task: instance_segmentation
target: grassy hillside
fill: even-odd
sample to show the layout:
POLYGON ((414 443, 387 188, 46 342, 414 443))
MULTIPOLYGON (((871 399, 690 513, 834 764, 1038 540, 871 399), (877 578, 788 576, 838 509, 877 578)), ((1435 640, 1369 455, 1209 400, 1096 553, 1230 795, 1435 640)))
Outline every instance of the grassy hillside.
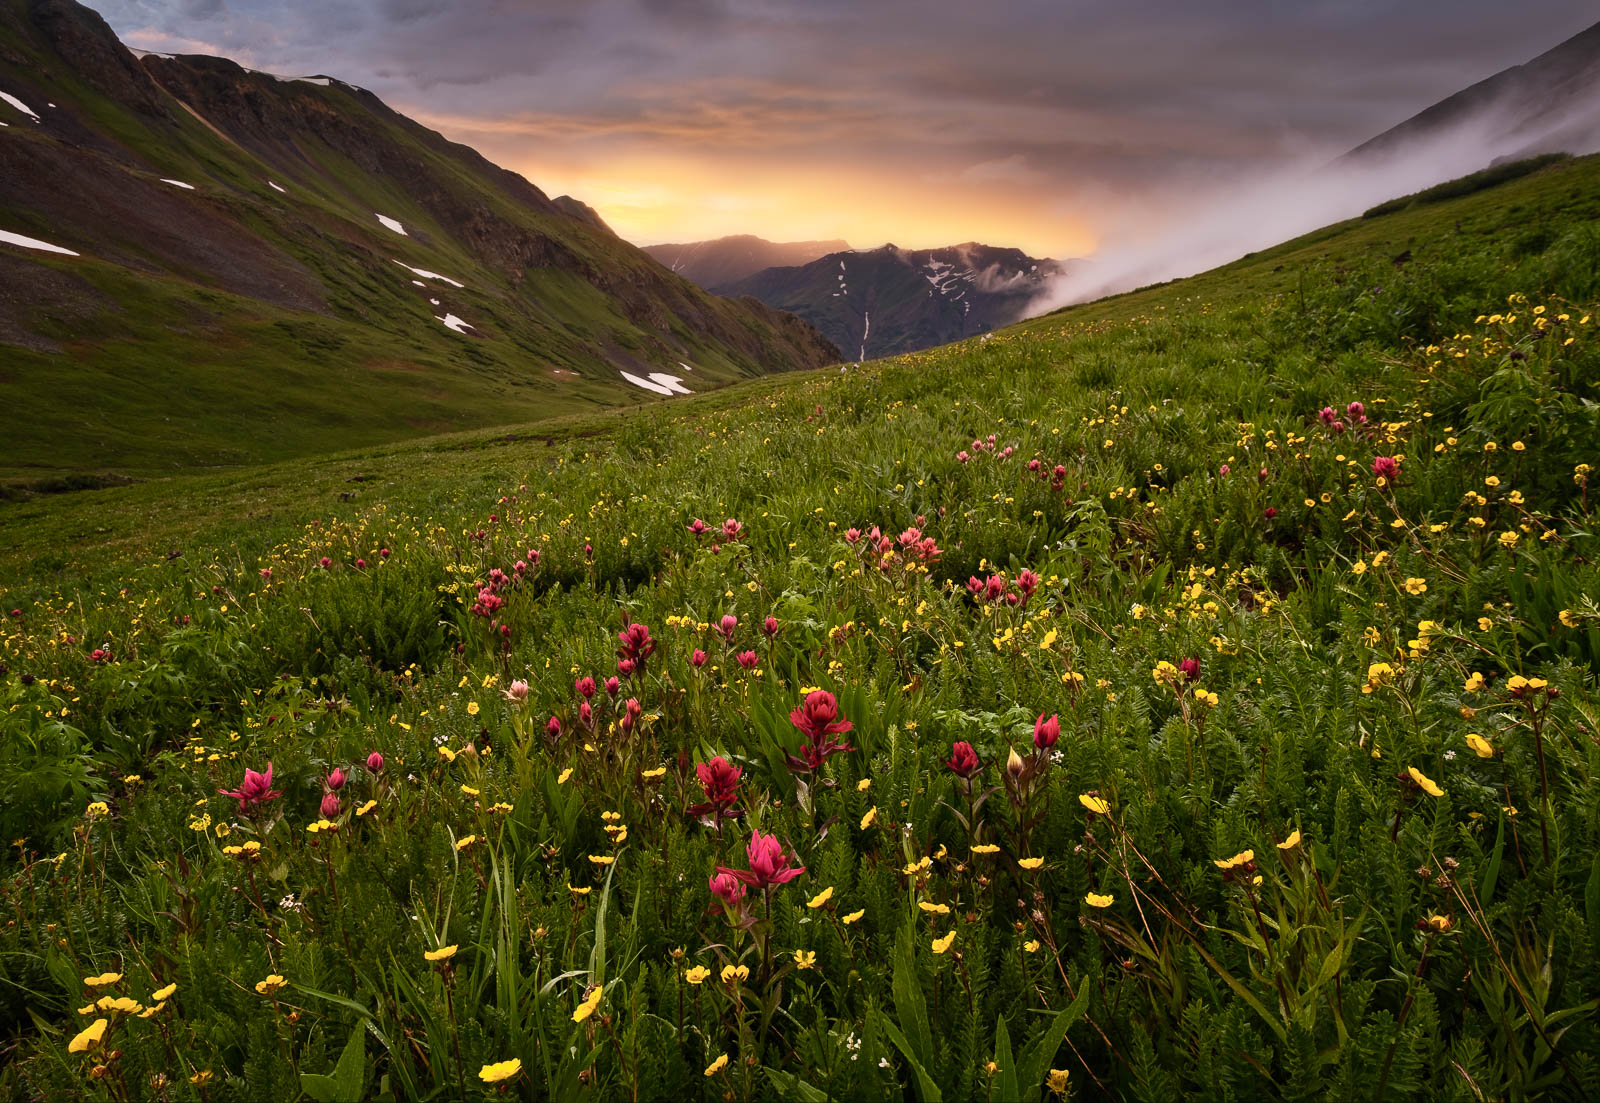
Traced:
POLYGON ((1596 803, 1600 589, 1594 533, 1600 162, 1582 158, 1468 197, 1330 228, 1201 277, 1067 310, 975 341, 840 372, 759 381, 662 407, 4 506, 0 825, 16 843, 3 877, 14 922, 0 930, 0 994, 15 1038, 0 1083, 11 1095, 197 1098, 518 1097, 858 1099, 1583 1098, 1600 1088, 1600 804, 1596 803), (240 787, 271 763, 271 790, 240 787))
POLYGON ((662 396, 624 380, 663 372, 697 392, 766 373, 829 363, 837 352, 801 322, 756 304, 712 297, 524 180, 392 111, 372 94, 335 80, 285 80, 212 57, 133 57, 94 14, 66 0, 0 0, 0 87, 30 106, 39 122, 0 101, 0 228, 76 251, 74 257, 0 244, 0 391, 11 408, 29 410, 0 444, 0 479, 25 482, 77 471, 144 475, 249 464, 563 413, 656 401, 662 396))

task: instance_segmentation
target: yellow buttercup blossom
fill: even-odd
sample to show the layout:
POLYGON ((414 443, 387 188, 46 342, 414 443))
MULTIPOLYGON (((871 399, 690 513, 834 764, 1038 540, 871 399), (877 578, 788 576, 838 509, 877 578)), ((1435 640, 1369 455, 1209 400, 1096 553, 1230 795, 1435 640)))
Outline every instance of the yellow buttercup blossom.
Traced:
POLYGON ((919 909, 926 913, 942 915, 948 914, 950 910, 948 906, 944 904, 926 901, 919 901, 918 905, 919 909))
POLYGON ((119 983, 123 980, 123 973, 106 972, 96 976, 84 978, 84 985, 90 988, 96 988, 105 987, 119 983))
POLYGON ((1023 948, 1025 952, 1030 954, 1038 952, 1041 947, 1041 943, 1035 939, 1024 943, 1023 948))
POLYGON ((592 988, 587 995, 580 1003, 571 1016, 573 1022, 583 1022, 593 1015, 601 1000, 604 990, 598 985, 592 988))
POLYGON ((1286 851, 1298 846, 1302 838, 1301 830, 1296 829, 1283 841, 1277 844, 1278 849, 1286 851))
POLYGON ((841 922, 845 925, 850 925, 860 920, 865 914, 864 908, 841 917, 841 922))
POLYGON ((736 966, 730 964, 723 967, 720 974, 720 978, 725 985, 746 981, 750 974, 748 967, 741 965, 736 966))
POLYGON ((1000 846, 993 844, 975 844, 970 848, 972 853, 984 855, 991 855, 999 852, 1000 846))
POLYGON ((815 965, 816 957, 815 951, 799 950, 794 951, 794 957, 797 967, 802 970, 812 969, 815 965))
POLYGON ((455 845, 455 849, 459 852, 467 849, 478 841, 478 837, 474 834, 470 834, 458 840, 455 845))
POLYGON ((108 1024, 108 1020, 104 1018, 98 1018, 69 1042, 68 1051, 72 1053, 82 1053, 98 1047, 102 1044, 108 1024))
POLYGON ((931 947, 933 953, 937 955, 941 955, 947 952, 953 944, 957 933, 953 930, 941 938, 933 940, 931 947))
POLYGON ((856 784, 857 791, 864 792, 870 788, 871 782, 871 778, 863 778, 856 784))
POLYGON ((1046 1086, 1052 1093, 1061 1096, 1066 1096, 1069 1080, 1069 1069, 1050 1069, 1048 1075, 1046 1086))
POLYGON ((1379 662, 1369 665, 1366 683, 1363 687, 1363 693, 1371 693, 1377 688, 1389 684, 1394 680, 1395 672, 1391 664, 1379 662))
POLYGON ((174 995, 179 986, 174 982, 158 990, 152 994, 151 999, 156 1002, 162 1002, 174 995))
POLYGON ((587 857, 590 862, 602 866, 608 866, 615 862, 615 857, 608 855, 589 855, 587 857))
POLYGON ((1465 735, 1465 740, 1478 757, 1486 759, 1494 757, 1497 752, 1493 744, 1478 733, 1469 733, 1465 735))
POLYGON ((706 1067, 704 1074, 708 1078, 723 1070, 729 1064, 729 1056, 725 1053, 718 1056, 711 1064, 706 1067))
POLYGON ((1103 815, 1109 815, 1110 808, 1109 803, 1100 797, 1087 794, 1080 794, 1078 798, 1081 805, 1092 813, 1103 815))
POLYGON ((1085 902, 1092 907, 1103 909, 1109 907, 1114 901, 1114 896, 1111 894, 1101 894, 1090 892, 1085 896, 1085 902))
POLYGON ((507 1080, 519 1074, 523 1068, 519 1057, 502 1062, 486 1064, 480 1069, 479 1076, 485 1083, 495 1083, 507 1080))
POLYGON ((1254 861, 1255 856, 1253 849, 1247 849, 1227 859, 1214 860, 1214 864, 1218 869, 1229 870, 1254 861))
POLYGON ((1044 859, 1041 857, 1020 858, 1017 863, 1022 869, 1030 871, 1039 869, 1044 863, 1044 859))
POLYGON ((861 830, 865 830, 875 824, 878 816, 878 810, 876 806, 873 806, 862 816, 859 825, 861 830))
POLYGON ((283 975, 271 974, 263 980, 256 983, 255 989, 259 995, 271 996, 288 985, 283 975))
POLYGON ((458 949, 457 945, 452 944, 432 951, 426 951, 424 955, 426 961, 431 962, 438 962, 447 960, 453 957, 456 953, 458 949))
POLYGON ((1416 577, 1408 577, 1404 583, 1404 588, 1407 593, 1411 595, 1419 595, 1427 591, 1427 584, 1424 579, 1416 577))
POLYGON ((711 974, 711 970, 703 965, 696 965, 685 971, 684 978, 690 985, 698 985, 704 982, 711 974))
POLYGON ((1408 773, 1411 778, 1423 791, 1436 798, 1442 796, 1444 791, 1439 785, 1430 779, 1415 767, 1408 767, 1408 773))
POLYGON ((1473 672, 1466 680, 1463 687, 1464 692, 1473 693, 1478 693, 1483 691, 1487 685, 1486 680, 1481 672, 1473 672))
POLYGON ((817 909, 826 905, 832 898, 834 891, 834 886, 828 886, 807 902, 808 909, 817 909))

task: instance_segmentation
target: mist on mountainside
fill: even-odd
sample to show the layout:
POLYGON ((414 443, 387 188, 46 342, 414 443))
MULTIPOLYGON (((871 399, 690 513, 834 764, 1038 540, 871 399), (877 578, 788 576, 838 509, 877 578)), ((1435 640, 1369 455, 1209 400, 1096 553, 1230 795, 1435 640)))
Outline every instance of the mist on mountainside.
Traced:
POLYGON ((1066 267, 1028 307, 1029 316, 1108 295, 1201 272, 1329 224, 1357 216, 1377 204, 1504 162, 1552 152, 1583 154, 1600 150, 1600 27, 1596 26, 1523 66, 1506 70, 1445 100, 1344 155, 1331 159, 1328 150, 1311 153, 1268 173, 1219 180, 1173 180, 1130 217, 1109 228, 1097 252, 1066 267))

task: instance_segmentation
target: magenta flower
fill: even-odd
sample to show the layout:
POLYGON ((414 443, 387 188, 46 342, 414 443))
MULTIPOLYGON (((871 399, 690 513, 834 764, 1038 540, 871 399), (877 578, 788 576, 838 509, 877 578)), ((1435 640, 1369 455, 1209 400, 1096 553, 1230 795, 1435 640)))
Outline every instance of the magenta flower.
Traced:
POLYGON ((369 772, 376 774, 382 770, 384 763, 383 755, 376 751, 372 751, 366 759, 366 767, 369 772))
POLYGON ((726 641, 731 642, 738 623, 737 617, 731 614, 725 614, 721 619, 717 629, 726 641))
POLYGON ((718 869, 719 872, 710 877, 708 882, 711 893, 730 909, 737 908, 746 895, 746 885, 735 873, 718 869))
POLYGON ((722 819, 734 817, 740 814, 734 807, 738 799, 737 789, 743 770, 720 755, 707 762, 696 764, 696 773, 708 800, 687 809, 689 815, 697 816, 714 813, 719 823, 722 819))
POLYGON ((1060 727, 1058 715, 1054 714, 1047 718, 1041 713, 1036 720, 1033 740, 1035 747, 1041 750, 1046 750, 1052 747, 1057 743, 1060 733, 1060 727))
POLYGON ((628 672, 643 674, 646 661, 656 648, 656 643, 651 637, 649 628, 641 623, 630 623, 617 635, 621 646, 617 652, 619 659, 619 671, 623 662, 629 663, 628 672))
POLYGON ((596 691, 596 684, 594 678, 587 675, 576 680, 574 684, 575 689, 583 698, 588 699, 592 698, 596 691))
POLYGON ((779 624, 775 617, 769 615, 764 619, 763 630, 764 633, 769 639, 775 637, 779 630, 779 624))
POLYGON ((788 761, 791 768, 813 772, 820 769, 827 758, 834 754, 854 750, 850 743, 837 741, 832 737, 853 730, 852 722, 839 716, 836 698, 828 691, 816 690, 808 695, 803 703, 790 713, 791 722, 803 733, 804 739, 799 756, 789 756, 788 761))
POLYGON ((343 788, 347 780, 347 775, 342 768, 336 768, 327 776, 326 785, 328 789, 335 792, 343 788))
POLYGON ((562 731, 562 726, 558 717, 552 715, 547 722, 546 729, 548 738, 553 741, 559 739, 562 731))
POLYGON ((689 531, 698 538, 704 534, 707 530, 707 526, 703 520, 699 518, 695 518, 690 525, 686 526, 689 531))
POLYGON ((737 520, 732 518, 727 518, 722 525, 722 531, 723 539, 727 541, 733 541, 739 539, 743 534, 743 528, 742 523, 737 520))
POLYGON ((1187 682, 1195 682, 1200 678, 1201 665, 1198 657, 1190 657, 1182 660, 1178 665, 1179 670, 1187 682))
POLYGON ((620 680, 616 677, 612 677, 607 679, 604 687, 609 697, 614 699, 620 691, 620 680))
POLYGON ((335 819, 339 814, 341 805, 339 797, 335 793, 329 792, 324 795, 321 801, 320 812, 322 818, 328 820, 335 819))
POLYGON ((965 779, 970 779, 982 768, 977 754, 969 742, 961 741, 953 742, 951 757, 943 763, 956 775, 965 779))
POLYGON ((1392 484, 1397 479, 1400 468, 1399 462, 1394 457, 1378 456, 1373 461, 1372 468, 1374 475, 1392 484))
POLYGON ((759 658, 753 650, 746 650, 741 652, 737 656, 737 661, 740 667, 747 670, 753 669, 759 664, 759 658))
POLYGON ((696 668, 702 668, 707 661, 708 657, 705 651, 697 648, 692 653, 690 659, 690 664, 696 668))
POLYGON ((790 867, 782 845, 775 835, 764 835, 755 830, 747 847, 748 871, 737 871, 718 866, 717 874, 730 874, 744 884, 757 889, 764 889, 772 885, 784 884, 803 873, 804 867, 790 867))
POLYGON ((525 680, 519 679, 513 681, 504 693, 506 699, 520 705, 527 701, 530 691, 529 683, 525 680))
POLYGON ((239 802, 239 814, 248 815, 259 805, 267 801, 281 797, 282 792, 272 790, 273 768, 269 761, 263 774, 247 768, 242 783, 237 791, 219 790, 220 794, 236 798, 239 802))

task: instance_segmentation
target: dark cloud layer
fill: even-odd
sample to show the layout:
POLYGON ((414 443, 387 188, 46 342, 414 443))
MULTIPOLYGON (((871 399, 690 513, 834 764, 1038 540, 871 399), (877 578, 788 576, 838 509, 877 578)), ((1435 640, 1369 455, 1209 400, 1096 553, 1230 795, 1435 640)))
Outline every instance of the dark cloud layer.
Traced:
MULTIPOLYGON (((668 212, 689 202, 685 195, 663 198, 664 221, 647 229, 650 191, 635 177, 654 166, 655 191, 744 173, 754 186, 779 165, 819 182, 830 169, 859 188, 898 186, 932 211, 944 200, 985 196, 1022 217, 1031 209, 1041 228, 1034 247, 1103 234, 1146 204, 1167 201, 1175 181, 1209 181, 1351 146, 1469 83, 1534 56, 1596 20, 1593 0, 1440 0, 1400 4, 1377 0, 769 0, 100 0, 100 10, 125 39, 142 48, 216 51, 275 73, 335 73, 558 191, 568 181, 616 193, 618 220, 638 237, 675 237, 668 212)), ((726 207, 728 232, 783 233, 758 218, 825 229, 824 220, 789 218, 729 185, 712 198, 726 207)), ((953 225, 933 238, 974 236, 953 225)))

